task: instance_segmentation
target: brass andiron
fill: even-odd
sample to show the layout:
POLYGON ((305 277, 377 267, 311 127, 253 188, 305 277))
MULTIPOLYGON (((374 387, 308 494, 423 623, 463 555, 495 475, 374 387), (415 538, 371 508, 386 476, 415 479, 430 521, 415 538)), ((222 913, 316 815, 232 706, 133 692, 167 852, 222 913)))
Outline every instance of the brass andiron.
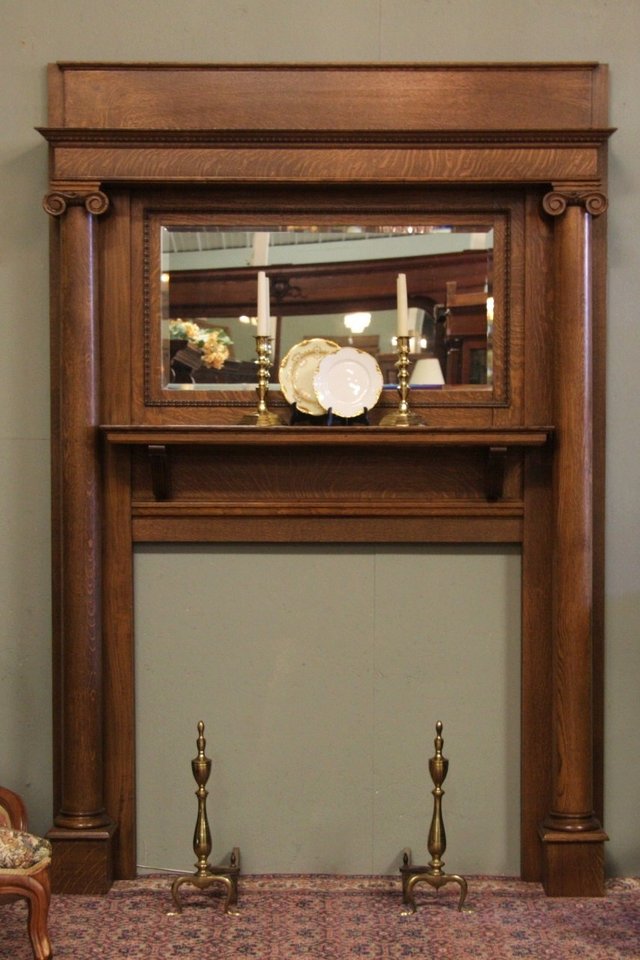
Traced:
POLYGON ((380 426, 390 426, 405 427, 417 425, 421 425, 422 421, 419 416, 410 410, 408 401, 409 389, 409 350, 410 338, 406 336, 397 336, 397 348, 398 358, 395 365, 397 370, 398 391, 400 399, 398 409, 385 415, 380 422, 380 426))
POLYGON ((198 810, 193 842, 193 848, 197 858, 196 873, 177 877, 172 884, 172 896, 177 912, 182 912, 182 905, 178 893, 180 887, 187 882, 201 890, 215 883, 223 884, 226 890, 226 897, 224 905, 224 913, 238 915, 237 903, 238 895, 238 878, 240 871, 240 848, 233 848, 229 865, 211 866, 208 861, 212 848, 211 834, 206 811, 206 801, 208 794, 206 786, 211 770, 211 760, 205 756, 204 722, 199 721, 197 742, 198 754, 191 762, 193 775, 197 785, 198 810))
POLYGON ((272 349, 272 342, 271 337, 264 335, 256 335, 256 345, 258 376, 257 388, 258 402, 256 411, 243 417, 240 423, 258 426, 267 426, 282 425, 283 421, 278 415, 269 411, 267 407, 267 399, 270 376, 272 349))
POLYGON ((434 800, 433 814, 428 839, 428 850, 432 858, 427 868, 411 865, 411 853, 409 849, 403 850, 403 863, 400 867, 404 908, 403 915, 415 913, 416 907, 413 891, 417 883, 426 882, 437 890, 448 883, 453 882, 460 886, 460 896, 458 904, 458 910, 462 909, 467 893, 467 881, 461 876, 445 873, 443 869, 444 865, 442 858, 446 848, 446 837, 442 812, 442 798, 444 794, 442 786, 448 771, 448 761, 442 754, 443 741, 442 734, 443 725, 439 720, 436 724, 435 756, 429 760, 429 770, 434 786, 432 793, 434 800))

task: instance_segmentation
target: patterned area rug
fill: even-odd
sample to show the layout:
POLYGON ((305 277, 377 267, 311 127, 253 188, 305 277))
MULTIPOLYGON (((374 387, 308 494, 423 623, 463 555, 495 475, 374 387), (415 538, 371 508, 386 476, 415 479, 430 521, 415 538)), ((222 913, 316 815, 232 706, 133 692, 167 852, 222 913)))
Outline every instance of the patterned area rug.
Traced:
MULTIPOLYGON (((222 913, 222 895, 216 887, 202 892, 186 885, 181 888, 184 912, 172 915, 171 875, 155 876, 117 882, 106 897, 54 895, 50 915, 50 932, 56 960, 169 960, 190 957, 206 960, 424 960, 640 960, 640 879, 611 880, 604 899, 547 899, 539 885, 508 878, 470 877, 468 899, 462 912, 458 912, 458 887, 452 884, 437 893, 422 883, 416 887, 417 914, 402 916, 400 882, 395 877, 283 876, 240 877, 238 917, 222 913)), ((18 902, 0 907, 0 957, 21 960, 32 958, 26 935, 26 908, 18 902)))

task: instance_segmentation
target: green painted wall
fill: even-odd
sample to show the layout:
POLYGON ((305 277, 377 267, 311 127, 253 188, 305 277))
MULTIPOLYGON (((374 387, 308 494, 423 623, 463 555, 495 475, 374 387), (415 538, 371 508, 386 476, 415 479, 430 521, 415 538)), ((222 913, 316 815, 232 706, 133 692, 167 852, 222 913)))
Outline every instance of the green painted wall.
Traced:
MULTIPOLYGON (((522 0, 402 0, 223 0, 185 4, 170 0, 114 0, 108 5, 87 0, 32 1, 5 0, 0 47, 0 210, 0 308, 4 348, 0 356, 0 610, 0 780, 26 794, 35 829, 45 830, 51 823, 51 747, 49 535, 48 222, 39 205, 47 183, 46 147, 33 127, 46 124, 46 62, 57 60, 323 61, 600 60, 611 66, 611 123, 619 128, 611 142, 609 239, 610 243, 607 463, 607 594, 606 826, 612 838, 607 848, 608 868, 614 874, 640 873, 640 841, 637 827, 640 787, 638 754, 640 646, 639 552, 640 532, 639 436, 632 414, 640 405, 639 301, 640 175, 636 152, 640 141, 640 61, 637 55, 640 9, 636 0, 522 0)), ((140 553, 136 559, 140 644, 155 642, 157 614, 166 597, 165 556, 140 553)), ((512 595, 505 585, 513 577, 513 556, 478 566, 475 557, 462 559, 461 577, 480 577, 480 592, 495 599, 490 616, 500 625, 495 643, 507 644, 512 595), (501 593, 495 590, 496 566, 500 573, 501 593)), ((453 804, 470 796, 471 751, 463 746, 469 734, 446 717, 452 763, 449 822, 452 869, 458 855, 453 845, 466 829, 463 811, 453 804), (461 798, 454 798, 454 777, 465 778, 461 798)), ((176 757, 192 756, 194 716, 185 708, 168 734, 176 757)), ((379 562, 374 553, 365 557, 371 602, 362 604, 367 618, 382 609, 382 584, 371 571, 379 562)), ((193 593, 190 610, 194 623, 207 623, 212 599, 204 591, 193 593)), ((403 830, 379 837, 371 862, 380 867, 403 830)), ((478 625, 471 607, 459 612, 460 636, 474 638, 478 625)), ((189 775, 186 784, 175 784, 182 819, 191 823, 189 775)), ((184 554, 185 578, 198 582, 201 566, 199 556, 184 554)), ((479 859, 473 829, 467 850, 479 869, 501 869, 500 864, 479 859)), ((470 642, 466 655, 471 676, 482 662, 482 649, 470 642)), ((420 599, 410 594, 405 612, 411 623, 423 616, 420 599)), ((492 684, 512 683, 513 671, 497 664, 492 684)), ((497 727, 507 726, 515 693, 510 688, 497 727)), ((156 780, 143 761, 141 797, 156 780)), ((511 870, 514 850, 509 839, 500 861, 511 870)), ((265 565, 262 556, 245 557, 249 573, 265 565)), ((346 561, 343 555, 322 574, 332 578, 346 561)), ((241 842, 238 823, 229 822, 229 842, 241 842)), ((481 713, 482 689, 465 694, 481 713)), ((509 835, 509 811, 501 810, 502 834, 509 835)), ((330 671, 339 666, 337 650, 328 651, 330 671)), ((310 556, 301 567, 306 577, 316 561, 310 556)), ((359 695, 378 688, 370 676, 359 695)), ((477 797, 488 791, 473 776, 477 797)), ((142 716, 140 737, 150 736, 142 716)), ((425 559, 429 579, 435 560, 425 559)), ((433 720, 425 706, 424 722, 433 720)))

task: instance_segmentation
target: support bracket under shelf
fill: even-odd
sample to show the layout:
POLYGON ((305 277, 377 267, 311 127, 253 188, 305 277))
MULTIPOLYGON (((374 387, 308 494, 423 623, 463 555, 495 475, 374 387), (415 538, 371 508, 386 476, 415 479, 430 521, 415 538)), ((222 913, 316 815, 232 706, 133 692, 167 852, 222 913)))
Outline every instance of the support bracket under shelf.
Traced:
POLYGON ((506 471, 507 451, 507 446, 489 446, 488 453, 486 477, 486 499, 490 502, 494 502, 502 498, 504 489, 504 483, 506 471))
POLYGON ((171 498, 170 474, 169 467, 169 458, 167 448, 165 444, 149 444, 147 448, 151 471, 151 479, 154 498, 158 501, 163 501, 171 498))

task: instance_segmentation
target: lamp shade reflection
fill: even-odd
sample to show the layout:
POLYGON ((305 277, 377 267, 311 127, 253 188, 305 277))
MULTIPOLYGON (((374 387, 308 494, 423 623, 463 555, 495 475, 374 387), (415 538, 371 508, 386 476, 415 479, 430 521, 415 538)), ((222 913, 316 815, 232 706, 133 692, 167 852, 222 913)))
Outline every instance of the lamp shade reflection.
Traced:
POLYGON ((411 373, 409 380, 410 387, 440 387, 444 385, 444 379, 440 363, 437 358, 422 358, 417 360, 411 373))

